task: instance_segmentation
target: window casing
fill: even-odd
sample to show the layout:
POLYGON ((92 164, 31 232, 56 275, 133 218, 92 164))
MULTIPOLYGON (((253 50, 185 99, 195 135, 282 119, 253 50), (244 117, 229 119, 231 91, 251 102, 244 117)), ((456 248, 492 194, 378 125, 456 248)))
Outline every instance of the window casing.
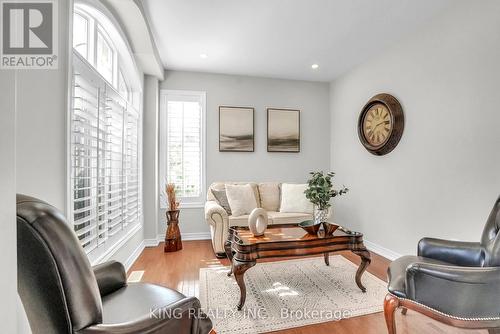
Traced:
POLYGON ((121 50, 112 43, 107 32, 108 29, 117 29, 108 22, 103 22, 75 5, 74 22, 78 21, 73 32, 73 71, 71 91, 72 92, 69 127, 70 147, 70 215, 75 232, 91 261, 96 262, 108 253, 116 244, 142 226, 142 201, 141 166, 142 108, 133 98, 139 91, 131 92, 127 83, 128 80, 140 81, 136 72, 120 66, 119 59, 132 56, 128 50, 121 50), (120 75, 122 86, 126 87, 126 94, 117 87, 120 75))
POLYGON ((205 128, 206 92, 186 91, 162 90, 161 95, 160 118, 160 204, 161 208, 167 208, 167 203, 165 195, 165 187, 167 183, 174 183, 181 202, 181 207, 203 207, 205 196, 205 163, 206 159, 205 148, 205 128))

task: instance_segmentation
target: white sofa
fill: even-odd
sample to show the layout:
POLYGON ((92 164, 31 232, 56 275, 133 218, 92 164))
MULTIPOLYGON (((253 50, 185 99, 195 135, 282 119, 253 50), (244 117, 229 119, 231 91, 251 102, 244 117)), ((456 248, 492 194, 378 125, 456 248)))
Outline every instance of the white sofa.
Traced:
POLYGON ((205 204, 205 218, 207 223, 210 227, 211 233, 212 244, 217 257, 225 257, 224 244, 227 238, 228 230, 230 226, 248 226, 248 215, 236 216, 229 215, 223 207, 218 203, 211 190, 224 190, 226 184, 251 184, 259 207, 264 208, 268 213, 268 225, 279 224, 296 224, 302 221, 314 218, 312 212, 298 212, 294 213, 286 212, 279 212, 281 193, 281 184, 276 182, 252 183, 254 182, 216 182, 211 184, 207 192, 207 201, 205 204))

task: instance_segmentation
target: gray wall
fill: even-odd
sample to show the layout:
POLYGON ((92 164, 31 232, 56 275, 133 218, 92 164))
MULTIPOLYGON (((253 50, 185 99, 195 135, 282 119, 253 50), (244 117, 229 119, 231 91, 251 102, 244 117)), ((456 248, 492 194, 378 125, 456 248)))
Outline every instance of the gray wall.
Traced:
POLYGON ((476 2, 463 2, 450 9, 412 37, 406 39, 395 47, 380 53, 372 60, 358 67, 331 84, 332 140, 332 169, 338 173, 338 179, 352 189, 346 197, 335 200, 335 217, 339 223, 364 232, 366 239, 399 253, 415 253, 418 238, 429 236, 467 240, 479 240, 483 225, 500 190, 500 150, 499 112, 500 44, 500 1, 482 1, 480 5, 476 2), (391 93, 399 99, 404 109, 406 120, 405 130, 399 146, 390 154, 380 157, 371 155, 360 144, 357 133, 357 121, 360 110, 370 97, 381 92, 391 93))
MULTIPOLYGON (((313 82, 272 79, 241 76, 175 71, 166 71, 165 79, 160 85, 160 89, 168 89, 205 91, 207 95, 207 146, 207 186, 214 181, 270 181, 305 182, 311 170, 328 170, 330 158, 329 96, 328 84, 313 82), (219 124, 218 109, 219 105, 250 106, 255 108, 255 153, 231 153, 218 151, 218 138, 219 124), (297 108, 301 110, 301 153, 267 153, 267 118, 266 107, 297 108)), ((207 232, 208 227, 204 221, 203 209, 184 209, 181 213, 183 217, 180 225, 182 232, 207 232)), ((160 231, 164 231, 166 225, 163 221, 164 211, 160 212, 160 231)))
POLYGON ((157 237, 158 215, 159 206, 158 197, 158 125, 159 99, 159 82, 157 78, 152 76, 146 75, 144 79, 144 98, 143 131, 143 203, 144 225, 144 235, 145 239, 154 239, 157 237))
POLYGON ((2 327, 2 332, 7 333, 16 333, 17 322, 16 319, 16 306, 20 309, 17 298, 17 260, 15 210, 15 99, 15 72, 11 70, 0 70, 0 108, 2 116, 0 124, 0 155, 2 160, 0 164, 0 182, 1 186, 0 197, 0 242, 1 246, 0 259, 2 266, 2 275, 0 275, 0 294, 2 297, 2 302, 0 305, 0 323, 2 327))

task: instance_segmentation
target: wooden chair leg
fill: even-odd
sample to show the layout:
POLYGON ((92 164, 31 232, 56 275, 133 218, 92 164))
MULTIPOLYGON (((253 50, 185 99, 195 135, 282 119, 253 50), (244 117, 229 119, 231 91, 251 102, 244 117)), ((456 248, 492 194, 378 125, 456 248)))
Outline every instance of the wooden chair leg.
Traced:
POLYGON ((389 293, 388 293, 385 298, 384 303, 384 314, 388 331, 389 334, 396 334, 395 312, 397 308, 398 308, 400 303, 398 298, 389 293))
POLYGON ((407 308, 403 307, 401 311, 402 316, 403 315, 406 315, 407 313, 407 308))

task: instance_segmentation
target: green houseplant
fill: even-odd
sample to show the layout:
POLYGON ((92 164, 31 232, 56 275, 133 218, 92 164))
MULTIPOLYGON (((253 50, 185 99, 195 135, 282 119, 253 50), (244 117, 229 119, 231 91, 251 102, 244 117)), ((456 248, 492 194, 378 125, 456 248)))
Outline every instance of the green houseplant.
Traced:
POLYGON ((328 211, 331 206, 330 199, 337 196, 340 196, 348 192, 348 188, 344 187, 338 190, 333 188, 332 179, 336 173, 332 172, 329 172, 325 175, 323 171, 318 171, 316 172, 310 172, 311 177, 308 181, 308 187, 305 191, 306 198, 316 206, 315 215, 315 221, 319 223, 327 219, 328 215, 328 211))

